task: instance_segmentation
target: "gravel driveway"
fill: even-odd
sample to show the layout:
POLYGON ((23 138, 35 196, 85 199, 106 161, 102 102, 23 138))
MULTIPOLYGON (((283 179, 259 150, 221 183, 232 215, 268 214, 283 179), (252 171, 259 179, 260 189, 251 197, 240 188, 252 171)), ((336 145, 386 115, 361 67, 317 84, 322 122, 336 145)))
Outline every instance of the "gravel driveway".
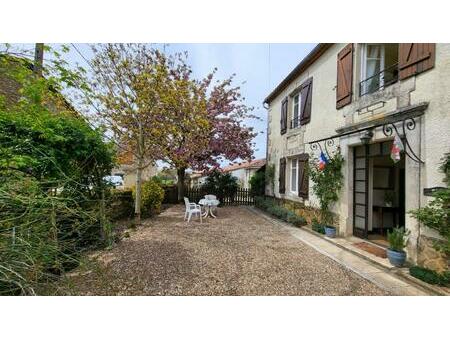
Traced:
POLYGON ((187 225, 183 220, 183 207, 175 206, 168 209, 158 216, 145 222, 145 226, 138 228, 111 250, 98 252, 90 256, 96 262, 68 276, 58 291, 59 294, 92 295, 385 295, 386 292, 291 236, 286 230, 260 217, 243 207, 226 207, 218 209, 218 219, 208 219, 201 225, 196 219, 187 225))

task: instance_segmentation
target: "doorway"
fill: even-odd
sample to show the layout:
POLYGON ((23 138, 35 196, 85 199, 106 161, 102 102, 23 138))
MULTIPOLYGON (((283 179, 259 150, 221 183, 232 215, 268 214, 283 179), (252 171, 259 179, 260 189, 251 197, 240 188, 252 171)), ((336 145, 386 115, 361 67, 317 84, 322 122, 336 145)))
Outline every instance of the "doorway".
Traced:
POLYGON ((400 161, 394 163, 390 156, 390 150, 392 145, 392 141, 386 141, 368 145, 358 146, 354 148, 354 169, 353 218, 354 222, 353 229, 353 234, 358 237, 370 240, 379 245, 384 246, 388 246, 387 237, 387 231, 397 226, 404 227, 405 221, 405 209, 404 205, 405 197, 405 161, 403 155, 400 161))

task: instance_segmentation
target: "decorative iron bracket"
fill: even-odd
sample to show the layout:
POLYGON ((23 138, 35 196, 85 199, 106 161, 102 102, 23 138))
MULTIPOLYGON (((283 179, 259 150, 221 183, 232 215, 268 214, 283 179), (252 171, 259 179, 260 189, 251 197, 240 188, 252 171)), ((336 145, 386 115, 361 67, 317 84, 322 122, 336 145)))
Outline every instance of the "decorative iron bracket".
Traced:
POLYGON ((382 123, 364 128, 339 134, 326 138, 310 142, 308 142, 312 151, 314 152, 318 151, 323 152, 330 158, 330 150, 334 148, 334 152, 340 152, 340 147, 336 144, 335 139, 341 137, 355 134, 381 127, 384 135, 388 137, 394 136, 394 130, 402 141, 405 154, 412 160, 418 163, 424 164, 425 162, 418 157, 413 150, 408 140, 407 132, 416 129, 416 122, 414 117, 405 117, 404 119, 386 123, 382 123), (395 124, 401 123, 403 135, 400 134, 396 125, 395 124))
POLYGON ((417 163, 425 164, 425 162, 418 157, 413 150, 408 140, 407 135, 407 131, 413 131, 416 127, 416 123, 414 118, 409 117, 402 120, 401 123, 401 127, 403 132, 403 136, 399 133, 398 129, 395 125, 395 123, 390 123, 384 124, 382 130, 384 135, 388 137, 393 136, 394 130, 401 140, 403 144, 404 152, 409 158, 417 163))

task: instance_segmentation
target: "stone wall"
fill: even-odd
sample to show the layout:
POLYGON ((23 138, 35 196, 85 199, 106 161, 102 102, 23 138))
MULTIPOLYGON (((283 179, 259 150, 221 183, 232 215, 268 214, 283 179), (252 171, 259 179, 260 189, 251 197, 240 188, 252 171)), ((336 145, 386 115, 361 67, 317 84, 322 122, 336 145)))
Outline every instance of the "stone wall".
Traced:
POLYGON ((441 273, 449 269, 449 264, 450 262, 448 257, 445 257, 445 255, 433 248, 434 239, 424 236, 420 236, 418 247, 418 252, 417 263, 418 265, 441 273))

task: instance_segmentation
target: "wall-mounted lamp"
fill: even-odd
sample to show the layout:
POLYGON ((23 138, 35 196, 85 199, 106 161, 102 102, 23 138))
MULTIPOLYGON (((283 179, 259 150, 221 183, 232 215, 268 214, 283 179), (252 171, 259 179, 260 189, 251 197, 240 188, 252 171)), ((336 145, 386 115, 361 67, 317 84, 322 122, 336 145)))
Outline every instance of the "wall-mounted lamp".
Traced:
POLYGON ((372 130, 366 130, 362 136, 361 135, 360 139, 363 145, 368 145, 372 138, 374 134, 372 130))

